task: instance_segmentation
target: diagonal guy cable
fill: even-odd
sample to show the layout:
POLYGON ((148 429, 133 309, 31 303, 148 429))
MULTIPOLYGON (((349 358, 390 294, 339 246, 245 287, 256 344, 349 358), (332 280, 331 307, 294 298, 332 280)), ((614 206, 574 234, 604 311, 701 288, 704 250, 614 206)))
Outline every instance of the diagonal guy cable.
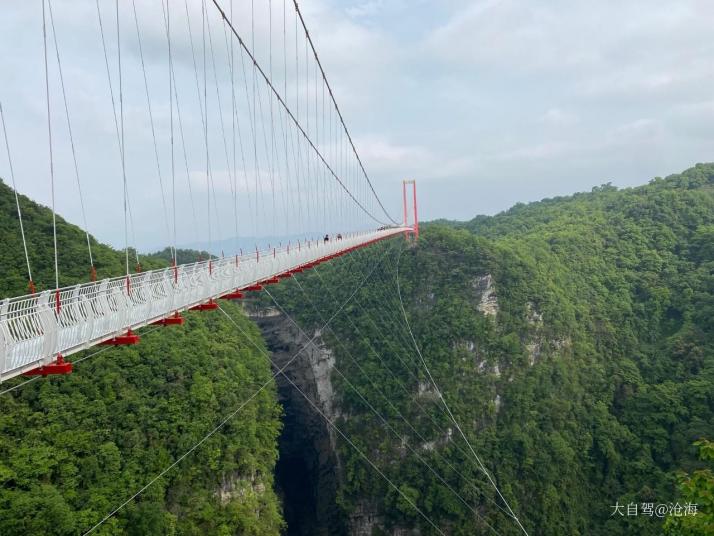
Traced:
MULTIPOLYGON (((259 386, 257 390, 240 404, 235 410, 230 413, 216 426, 201 439, 172 463, 155 476, 146 484, 113 510, 87 531, 83 533, 85 536, 93 532, 127 505, 192 453, 219 430, 234 417, 253 399, 269 385, 271 384, 276 376, 281 373, 291 364, 295 361, 300 354, 314 342, 318 335, 316 334, 287 361, 284 366, 274 372, 269 379, 259 386)), ((332 321, 349 303, 375 271, 381 260, 381 257, 374 265, 369 272, 354 289, 348 298, 342 303, 338 309, 327 321, 322 329, 326 329, 332 321)), ((222 313, 229 318, 232 318, 221 308, 222 313)))
POLYGON ((431 382, 435 389, 439 398, 443 404, 459 433, 468 446, 479 466, 486 476, 502 500, 518 526, 526 536, 528 536, 528 533, 521 523, 519 519, 513 511, 508 502, 502 494, 492 477, 475 451, 455 418, 442 393, 434 379, 426 362, 419 348, 409 323, 402 299, 399 282, 399 262, 401 258, 401 250, 397 263, 397 272, 396 276, 398 295, 399 293, 400 306, 404 317, 405 323, 415 348, 431 382))

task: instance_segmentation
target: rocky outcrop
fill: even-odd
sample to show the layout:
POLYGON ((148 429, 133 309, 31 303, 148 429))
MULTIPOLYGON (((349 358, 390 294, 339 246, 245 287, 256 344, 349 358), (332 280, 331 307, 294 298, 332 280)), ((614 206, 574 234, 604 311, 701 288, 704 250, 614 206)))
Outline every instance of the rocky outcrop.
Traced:
POLYGON ((429 381, 419 381, 417 385, 417 397, 432 400, 438 400, 438 394, 435 390, 432 383, 429 381))
POLYGON ((378 505, 374 503, 362 502, 358 504, 350 517, 350 536, 373 536, 376 534, 388 534, 391 536, 420 536, 421 532, 418 528, 406 528, 397 526, 388 530, 384 528, 384 517, 380 512, 378 505))
MULTIPOLYGON (((284 410, 283 431, 279 440, 279 458, 276 468, 276 489, 283 502, 284 516, 288 526, 286 536, 371 536, 378 533, 393 536, 419 536, 419 530, 400 527, 388 527, 379 504, 364 502, 358 504, 348 515, 339 507, 336 500, 342 472, 339 458, 336 452, 335 434, 332 429, 289 381, 279 374, 276 378, 279 400, 284 410)), ((334 354, 324 343, 319 331, 305 334, 277 309, 269 307, 259 308, 247 301, 246 312, 260 328, 271 355, 273 371, 283 367, 304 347, 299 356, 284 370, 284 374, 332 420, 341 417, 331 378, 335 362, 334 354)), ((241 493, 252 489, 246 482, 227 482, 221 487, 220 496, 228 499, 235 493, 241 493)), ((421 381, 415 394, 417 398, 435 400, 439 397, 430 383, 421 381)), ((452 440, 452 430, 448 429, 442 438, 418 446, 426 452, 452 440)))
POLYGON ((494 317, 498 314, 499 308, 494 282, 490 273, 483 276, 475 278, 472 282, 472 286, 475 290, 479 301, 477 305, 478 310, 485 315, 494 317))
POLYGON ((379 510, 378 505, 361 501, 355 508, 350 517, 351 536, 372 536, 374 533, 374 529, 383 525, 384 521, 383 517, 379 510))
POLYGON ((571 346, 571 340, 568 338, 547 338, 545 334, 543 315, 538 310, 534 303, 528 302, 526 305, 526 318, 529 328, 528 338, 525 342, 529 363, 532 367, 537 362, 546 351, 555 352, 563 351, 571 346))
POLYGON ((238 498, 253 494, 258 495, 263 494, 266 490, 265 484, 255 475, 244 475, 234 473, 222 476, 220 487, 216 491, 216 495, 223 506, 238 498))

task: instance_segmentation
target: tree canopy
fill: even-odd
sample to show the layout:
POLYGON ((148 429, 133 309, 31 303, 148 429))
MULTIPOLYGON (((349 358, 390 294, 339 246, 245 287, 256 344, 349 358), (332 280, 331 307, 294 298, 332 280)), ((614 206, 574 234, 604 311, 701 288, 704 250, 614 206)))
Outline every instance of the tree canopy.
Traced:
MULTIPOLYGON (((177 460, 271 377, 269 362, 257 347, 265 350, 260 333, 236 305, 222 305, 248 335, 241 334, 220 312, 187 313, 184 327, 145 328, 136 347, 93 349, 70 357, 77 363, 71 376, 41 378, 0 396, 0 535, 73 535, 84 533, 177 460)), ((278 499, 273 490, 273 473, 277 455, 276 440, 280 430, 280 409, 273 382, 211 437, 94 532, 107 535, 199 535, 208 534, 279 535, 283 524, 278 499)), ((0 292, 7 296, 27 293, 27 277, 13 191, 0 182, 0 292)), ((31 264, 38 289, 54 287, 51 211, 20 195, 31 264)), ((58 217, 60 285, 89 280, 89 263, 85 232, 58 217)), ((90 237, 99 279, 124 273, 124 255, 90 237)), ((141 256, 143 268, 167 266, 167 258, 141 256)), ((3 390, 27 380, 19 377, 2 385, 3 390)))

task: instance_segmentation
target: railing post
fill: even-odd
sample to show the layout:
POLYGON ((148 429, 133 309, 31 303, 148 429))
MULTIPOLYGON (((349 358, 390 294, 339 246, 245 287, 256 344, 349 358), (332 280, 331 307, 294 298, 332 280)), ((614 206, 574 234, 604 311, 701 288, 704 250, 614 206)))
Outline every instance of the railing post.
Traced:
POLYGON ((88 344, 94 331, 95 314, 90 300, 87 299, 85 295, 80 294, 79 299, 82 306, 86 309, 86 313, 87 329, 85 330, 83 343, 88 344))
POLYGON ((40 325, 42 326, 43 332, 44 343, 42 351, 42 364, 49 364, 58 352, 57 344, 58 340, 58 313, 55 313, 55 305, 50 305, 50 301, 53 300, 49 291, 45 291, 40 294, 37 304, 37 313, 40 325))
POLYGON ((7 327, 7 313, 9 305, 9 298, 5 298, 0 304, 0 380, 2 380, 7 369, 8 347, 9 345, 6 337, 7 327))

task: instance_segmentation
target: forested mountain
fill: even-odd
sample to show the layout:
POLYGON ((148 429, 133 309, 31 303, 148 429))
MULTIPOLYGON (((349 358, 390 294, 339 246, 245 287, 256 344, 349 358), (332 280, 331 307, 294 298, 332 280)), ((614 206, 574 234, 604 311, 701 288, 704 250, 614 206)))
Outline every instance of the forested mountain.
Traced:
MULTIPOLYGON (((356 449, 337 437, 340 466, 339 504, 353 525, 377 535, 419 526, 422 535, 436 531, 410 502, 449 534, 521 534, 444 412, 410 338, 399 305, 397 281, 414 335, 428 366, 465 433, 531 535, 596 535, 663 534, 663 518, 648 513, 642 505, 699 502, 699 515, 668 520, 670 534, 712 534, 711 492, 701 495, 678 488, 678 472, 704 468, 694 441, 714 436, 714 164, 700 166, 642 187, 620 190, 607 184, 586 193, 519 206, 494 217, 479 217, 470 222, 423 225, 418 245, 393 242, 321 268, 273 292, 279 302, 304 322, 319 329, 376 262, 376 273, 321 338, 334 355, 333 395, 321 400, 346 435, 401 489, 399 493, 367 465, 356 449), (459 495, 448 490, 430 468, 443 475, 459 495), (638 515, 626 515, 629 504, 637 504, 638 515), (612 507, 625 504, 624 515, 612 507), (460 500, 478 506, 471 511, 460 500)), ((701 477, 711 485, 711 472, 701 477)))
MULTIPOLYGON (((232 303, 223 305, 250 337, 244 336, 218 312, 187 313, 184 327, 144 328, 138 346, 113 349, 97 347, 71 357, 77 364, 72 375, 36 380, 0 397, 0 535, 74 535, 84 533, 151 480, 213 428, 270 377, 269 361, 252 344, 264 345, 258 331, 232 303)), ((279 534, 282 524, 279 502, 273 490, 273 472, 277 454, 276 441, 281 426, 274 385, 263 391, 216 434, 92 534, 133 535, 279 534)), ((13 191, 0 182, 0 295, 8 296, 27 293, 27 278, 13 191)), ((38 288, 54 288, 51 212, 20 195, 33 275, 38 288)), ((60 284, 71 284, 89 280, 89 261, 84 231, 58 218, 60 284)), ((90 238, 99 279, 124 273, 124 255, 90 238)), ((141 256, 142 268, 167 265, 165 260, 141 256)), ((20 378, 2 384, 2 391, 25 380, 20 378)))
MULTIPOLYGON (((522 534, 474 458, 476 453, 530 535, 699 535, 712 533, 712 445, 704 440, 714 438, 714 165, 699 165, 683 173, 623 191, 606 184, 589 192, 515 207, 497 216, 423 225, 420 241, 390 240, 324 264, 269 289, 247 307, 279 359, 314 336, 317 340, 286 372, 302 393, 285 380, 278 384, 290 433, 280 443, 290 465, 278 469, 288 499, 294 534, 419 535, 446 534, 522 534), (651 516, 643 505, 698 503, 697 517, 651 516), (473 454, 442 406, 425 364, 473 449, 473 454), (297 508, 313 508, 318 514, 301 518, 297 508), (637 505, 639 515, 627 515, 627 505, 637 505), (287 312, 305 331, 293 326, 287 312)), ((217 313, 189 314, 188 326, 146 332, 139 347, 110 349, 79 363, 72 376, 35 381, 0 397, 0 534, 77 534, 93 525, 206 433, 270 374, 269 363, 217 313)), ((217 434, 100 529, 98 534, 279 534, 283 522, 273 484, 280 413, 275 387, 267 390, 217 434)), ((0 184, 0 285, 6 296, 26 291, 26 277, 12 191, 0 184)), ((51 230, 48 210, 21 197, 37 286, 52 287, 51 230)), ((60 220, 61 272, 65 284, 89 278, 84 232, 60 220)), ((99 278, 123 272, 123 254, 93 242, 99 278)), ((235 305, 227 310, 261 346, 259 329, 235 305)), ((142 265, 166 265, 166 254, 142 260, 142 265)))

